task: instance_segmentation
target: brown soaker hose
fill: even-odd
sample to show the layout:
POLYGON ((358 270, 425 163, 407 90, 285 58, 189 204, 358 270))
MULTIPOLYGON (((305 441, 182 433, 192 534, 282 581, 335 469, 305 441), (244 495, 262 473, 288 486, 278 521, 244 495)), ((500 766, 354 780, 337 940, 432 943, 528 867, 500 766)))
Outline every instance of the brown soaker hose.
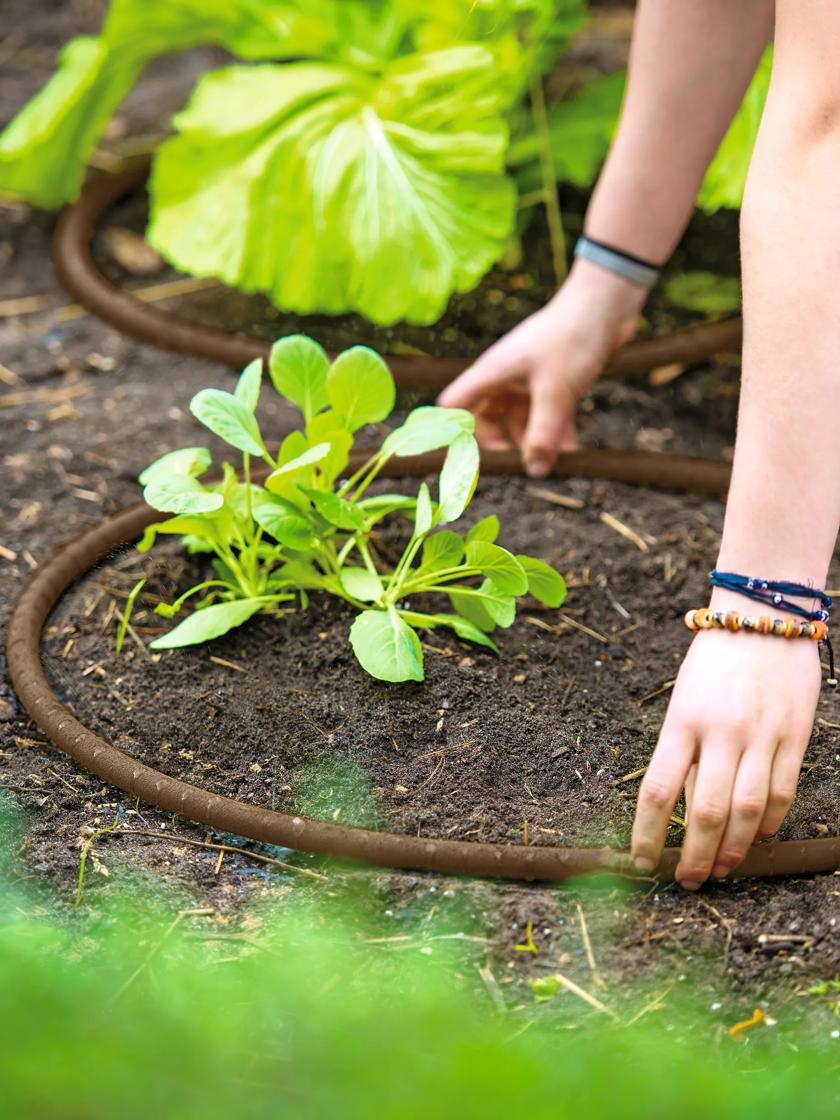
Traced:
MULTIPOLYGON (((118 199, 143 186, 149 173, 149 159, 136 161, 122 171, 100 175, 86 185, 78 201, 65 209, 58 220, 53 242, 53 257, 56 271, 66 291, 86 309, 129 336, 162 349, 216 361, 238 370, 256 358, 266 358, 271 345, 264 339, 229 333, 213 326, 184 318, 141 301, 127 290, 114 285, 102 274, 91 255, 91 240, 99 219, 118 199)), ((628 343, 615 353, 604 373, 615 376, 643 373, 660 366, 701 362, 717 354, 740 351, 742 330, 740 317, 681 330, 667 336, 628 343)), ((424 355, 387 355, 387 360, 399 386, 431 391, 441 389, 470 364, 470 359, 433 357, 424 355)))
MULTIPOLYGON (((44 673, 40 647, 41 632, 49 614, 64 592, 103 555, 135 540, 160 514, 142 502, 114 516, 63 548, 37 572, 16 602, 6 645, 12 685, 35 723, 78 764, 131 795, 209 826, 271 844, 383 866, 516 879, 559 881, 594 872, 635 873, 627 854, 609 849, 527 846, 430 839, 353 828, 272 811, 209 792, 162 773, 137 760, 86 728, 55 695, 44 673)), ((721 494, 728 486, 728 464, 652 453, 585 450, 561 456, 555 473, 662 485, 721 494)), ((768 842, 752 847, 734 875, 740 877, 830 872, 840 867, 840 838, 768 842)), ((440 468, 440 454, 402 460, 393 474, 419 476, 440 468)), ((484 454, 484 474, 519 473, 522 465, 512 453, 484 454)), ((671 879, 679 858, 679 849, 666 849, 656 873, 671 879)))

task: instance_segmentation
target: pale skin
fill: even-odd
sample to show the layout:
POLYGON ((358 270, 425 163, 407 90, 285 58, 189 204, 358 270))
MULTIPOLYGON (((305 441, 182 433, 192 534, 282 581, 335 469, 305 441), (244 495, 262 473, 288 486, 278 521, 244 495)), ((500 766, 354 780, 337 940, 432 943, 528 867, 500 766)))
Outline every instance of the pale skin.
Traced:
MULTIPOLYGON (((840 520, 840 443, 835 432, 840 410, 840 193, 835 186, 840 165, 840 6, 833 0, 808 0, 805 19, 801 0, 639 0, 628 91, 619 131, 586 216, 589 235, 646 259, 664 263, 682 233, 704 172, 769 39, 775 38, 773 78, 742 208, 741 229, 745 336, 736 453, 717 568, 824 586, 840 520)), ((711 876, 724 877, 740 863, 751 843, 776 833, 790 808, 814 719, 821 679, 818 646, 807 640, 786 641, 766 635, 706 631, 694 637, 678 676, 658 743, 641 786, 632 840, 632 854, 640 871, 653 870, 661 854, 670 815, 683 788, 688 802, 687 827, 676 877, 686 889, 696 889, 711 876)), ((575 403, 599 374, 612 351, 631 336, 646 292, 586 262, 578 261, 555 299, 489 350, 442 394, 440 403, 474 410, 479 440, 487 447, 519 445, 530 474, 546 475, 557 452, 575 445, 575 403)), ((711 607, 762 613, 741 597, 715 589, 711 607)))

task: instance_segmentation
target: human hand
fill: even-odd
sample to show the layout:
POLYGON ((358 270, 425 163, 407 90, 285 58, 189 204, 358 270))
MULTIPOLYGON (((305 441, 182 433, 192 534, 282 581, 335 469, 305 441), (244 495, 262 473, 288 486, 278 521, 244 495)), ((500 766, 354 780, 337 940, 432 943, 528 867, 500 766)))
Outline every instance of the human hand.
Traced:
POLYGON ((527 472, 536 478, 549 474, 559 450, 573 450, 577 445, 575 426, 576 402, 601 373, 613 351, 632 338, 647 291, 588 262, 577 259, 566 282, 554 298, 492 346, 439 395, 440 405, 469 409, 476 416, 476 437, 483 448, 498 450, 520 446, 527 472))
MULTIPOLYGON (((741 863, 751 843, 776 833, 792 803, 805 750, 810 738, 821 681, 819 650, 816 641, 711 630, 698 632, 681 667, 660 736, 640 790, 632 840, 632 854, 640 871, 651 871, 659 861, 671 813, 682 789, 686 788, 687 828, 675 877, 685 889, 695 890, 710 876, 721 878, 741 863)), ((735 603, 714 601, 714 609, 731 609, 735 603)))

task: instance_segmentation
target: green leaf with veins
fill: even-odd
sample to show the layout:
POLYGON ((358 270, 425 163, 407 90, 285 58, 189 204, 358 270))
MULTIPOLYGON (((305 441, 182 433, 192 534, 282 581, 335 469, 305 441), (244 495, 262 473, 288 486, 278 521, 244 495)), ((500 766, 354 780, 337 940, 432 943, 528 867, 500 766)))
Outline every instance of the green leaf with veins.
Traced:
POLYGON ((148 466, 138 477, 140 484, 145 486, 156 477, 163 477, 175 475, 198 477, 210 467, 212 460, 210 451, 205 448, 191 447, 173 451, 165 454, 148 466))
POLYGON ((391 607, 386 610, 366 610, 357 617, 350 629, 350 641, 355 654, 362 667, 372 676, 378 679, 393 682, 412 680, 420 681, 424 679, 422 648, 418 636, 400 616, 395 608, 391 607))
POLYGON ((340 582, 344 590, 352 597, 363 602, 376 602, 380 600, 383 590, 382 583, 379 577, 365 568, 351 567, 346 566, 341 570, 340 582))
POLYGON ((490 630, 497 625, 503 628, 509 628, 515 620, 516 608, 515 597, 502 591, 489 579, 485 579, 479 587, 468 592, 463 589, 447 591, 455 610, 472 621, 482 630, 490 630), (493 625, 487 625, 488 618, 493 625))
POLYGON ((151 186, 150 242, 173 264, 194 275, 211 275, 249 291, 264 291, 279 307, 300 312, 360 312, 377 323, 436 321, 453 292, 468 291, 502 254, 514 223, 514 190, 505 173, 506 127, 503 114, 515 93, 509 83, 499 82, 491 52, 477 43, 400 57, 377 71, 331 63, 295 62, 280 66, 232 67, 206 75, 174 123, 178 134, 158 149, 151 186), (282 207, 277 204, 278 184, 282 184, 282 207))
POLYGON ((327 585, 326 577, 309 561, 298 558, 293 558, 285 563, 273 573, 268 586, 272 589, 290 584, 295 589, 317 590, 323 588, 327 585))
POLYGON ((164 475, 158 474, 153 476, 143 492, 144 500, 155 509, 180 515, 209 513, 220 509, 224 503, 222 495, 206 488, 196 479, 190 476, 181 474, 164 475))
POLYGON ((474 416, 466 410, 433 406, 421 406, 410 413, 401 427, 391 432, 382 444, 382 452, 387 455, 405 456, 417 455, 448 446, 460 435, 474 432, 474 416))
POLYGON ((319 412, 329 404, 326 386, 330 365, 326 352, 319 344, 307 336, 294 334, 275 342, 271 349, 269 361, 269 373, 273 384, 279 394, 297 406, 303 413, 307 423, 319 412))
POLYGON ((442 530, 427 537, 423 545, 421 557, 420 571, 427 571, 432 572, 456 567, 460 564, 464 556, 464 542, 458 533, 452 530, 442 530))
POLYGON ((238 379, 234 392, 235 397, 251 412, 255 412, 259 402, 263 368, 263 360, 258 358, 253 361, 243 370, 238 379))
POLYGON ((331 488, 336 478, 345 470, 354 441, 352 433, 341 426, 341 419, 334 410, 330 408, 314 416, 306 425, 307 439, 313 444, 325 442, 330 444, 330 452, 317 464, 321 483, 325 488, 331 488))
POLYGON ((279 543, 296 551, 304 551, 311 547, 315 538, 314 526, 293 504, 273 495, 262 493, 252 504, 254 520, 279 543))
POLYGON ((239 626, 267 605, 266 600, 249 598, 211 605, 195 611, 170 631, 150 643, 151 649, 171 649, 206 642, 218 637, 239 626))
POLYGON ((299 482, 299 475, 311 479, 312 467, 326 458, 329 454, 331 449, 329 443, 319 443, 313 447, 309 447, 296 457, 289 460, 276 468, 265 480, 266 489, 273 492, 279 492, 288 482, 299 482))
POLYGON ((399 612, 408 624, 415 627, 432 628, 443 626, 453 629, 459 637, 492 650, 499 654, 499 648, 485 632, 468 619, 459 614, 452 614, 440 613, 432 615, 403 610, 399 612))
POLYGON ((429 531, 433 525, 434 513, 428 485, 424 481, 419 488, 415 511, 414 537, 421 536, 429 531))
POLYGON ((310 487, 300 486, 301 490, 310 500, 319 514, 330 524, 340 529, 352 532, 364 530, 365 525, 364 513, 352 503, 331 492, 316 490, 310 487))
POLYGON ((466 542, 481 541, 485 541, 489 543, 494 543, 498 536, 500 529, 500 524, 498 518, 494 513, 483 518, 470 528, 466 536, 466 542))
POLYGON ((190 402, 190 410, 195 417, 210 430, 229 444, 241 451, 260 456, 264 453, 265 449, 257 422, 252 412, 233 394, 217 389, 204 389, 195 395, 190 402))
POLYGON ((395 388, 394 381, 386 364, 376 352, 364 346, 356 346, 342 352, 334 361, 327 376, 327 391, 331 405, 342 418, 346 427, 353 432, 364 425, 384 420, 392 412, 395 401, 395 388))
POLYGON ((567 591, 565 580, 555 569, 545 562, 539 559, 519 554, 516 558, 524 570, 527 578, 529 593, 544 604, 550 607, 559 607, 565 599, 567 591))
POLYGON ((444 523, 453 521, 460 517, 472 498, 479 477, 480 459, 478 444, 472 434, 465 432, 455 438, 450 445, 440 474, 438 520, 444 523))
POLYGON ((488 541, 475 540, 466 542, 466 560, 469 565, 479 569, 485 576, 489 577, 500 591, 513 596, 524 595, 528 589, 528 582, 525 570, 519 561, 508 551, 488 541))
POLYGON ((184 515, 172 518, 147 526, 140 541, 136 545, 137 551, 144 553, 149 551, 159 534, 180 535, 193 535, 212 540, 216 539, 215 529, 213 519, 204 517, 184 515))

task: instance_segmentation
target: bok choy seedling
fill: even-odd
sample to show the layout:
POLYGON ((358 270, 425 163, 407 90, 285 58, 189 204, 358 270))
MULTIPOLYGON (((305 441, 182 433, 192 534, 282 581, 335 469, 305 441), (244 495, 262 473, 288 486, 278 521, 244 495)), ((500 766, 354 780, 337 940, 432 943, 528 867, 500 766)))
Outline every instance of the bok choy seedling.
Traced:
POLYGON ((495 515, 483 518, 464 535, 449 527, 461 517, 473 496, 479 475, 479 453, 470 412, 429 406, 417 407, 354 472, 347 473, 356 431, 365 425, 386 420, 395 405, 395 386, 387 365, 377 353, 359 345, 343 352, 331 363, 319 344, 300 334, 274 343, 267 368, 275 390, 302 412, 303 426, 287 435, 275 455, 269 451, 255 415, 262 387, 262 361, 254 361, 242 373, 233 393, 204 388, 190 401, 192 415, 241 455, 241 470, 224 461, 221 481, 209 484, 200 480, 212 465, 209 449, 188 447, 162 456, 140 475, 147 503, 172 517, 149 526, 137 548, 148 551, 160 533, 180 535, 189 552, 209 554, 214 574, 156 610, 172 618, 187 604, 196 609, 151 645, 158 650, 211 641, 259 613, 278 614, 293 600, 305 608, 310 592, 324 592, 344 600, 359 612, 348 633, 356 657, 368 674, 385 681, 423 680, 423 652, 417 630, 448 627, 460 638, 498 651, 490 633, 514 623, 517 598, 529 593, 548 606, 559 606, 567 592, 561 575, 543 561, 507 551, 496 543, 500 525, 495 515), (434 493, 425 481, 413 496, 398 493, 370 494, 370 487, 391 459, 447 449, 434 493), (392 514, 408 519, 411 535, 397 563, 387 567, 372 541, 377 524, 392 514), (417 597, 432 594, 447 602, 449 610, 414 610, 417 597), (255 480, 254 463, 264 463, 269 471, 260 483, 255 480))

